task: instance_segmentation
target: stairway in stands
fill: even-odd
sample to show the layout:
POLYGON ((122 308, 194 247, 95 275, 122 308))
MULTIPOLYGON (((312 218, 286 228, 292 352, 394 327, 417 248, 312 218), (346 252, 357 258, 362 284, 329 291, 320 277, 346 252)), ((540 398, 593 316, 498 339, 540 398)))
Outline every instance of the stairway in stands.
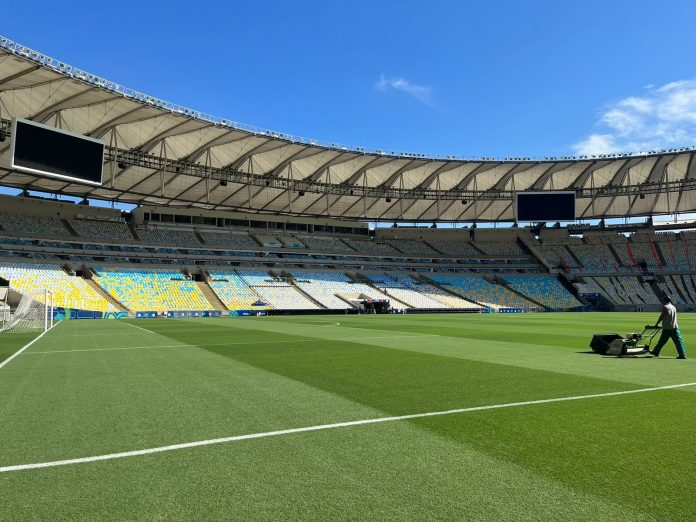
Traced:
POLYGON ((328 309, 320 302, 307 292, 297 285, 295 280, 291 273, 285 271, 281 271, 280 274, 281 279, 288 283, 293 288, 301 295, 321 309, 328 309))
POLYGON ((85 280, 88 286, 95 290, 95 292, 105 299, 108 302, 119 311, 124 312, 129 312, 130 310, 126 307, 118 300, 104 290, 100 285, 90 278, 86 278, 85 280))
POLYGON ((229 310, 228 309, 209 285, 204 281, 196 281, 196 284, 208 302, 213 310, 224 312, 229 310))

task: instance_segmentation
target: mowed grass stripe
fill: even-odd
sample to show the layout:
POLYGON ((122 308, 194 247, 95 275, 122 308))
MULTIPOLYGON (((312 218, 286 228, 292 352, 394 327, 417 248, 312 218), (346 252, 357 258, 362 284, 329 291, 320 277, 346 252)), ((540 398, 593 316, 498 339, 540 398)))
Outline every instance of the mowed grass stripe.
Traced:
POLYGON ((182 443, 166 446, 127 451, 123 452, 62 460, 4 466, 0 466, 0 473, 4 473, 82 464, 135 457, 221 444, 304 433, 402 421, 406 421, 476 412, 550 404, 555 404, 561 402, 578 401, 670 390, 696 386, 696 382, 670 385, 654 388, 647 388, 587 395, 564 397, 462 408, 441 411, 425 412, 396 416, 365 419, 328 424, 286 429, 266 432, 238 435, 215 439, 204 440, 182 443))
MULTIPOLYGON (((274 340, 312 336, 323 341, 226 348, 203 349, 102 352, 93 357, 21 357, 12 362, 24 371, 4 373, 0 382, 0 430, 4 456, 12 456, 15 463, 101 453, 103 449, 141 448, 156 440, 159 444, 380 415, 386 409, 460 399, 490 404, 496 395, 520 400, 523 391, 564 390, 573 396, 594 385, 600 390, 633 388, 642 374, 657 383, 682 382, 672 377, 687 373, 692 361, 607 359, 583 354, 592 331, 631 331, 654 314, 529 314, 515 318, 474 316, 470 321, 453 315, 451 328, 463 334, 468 326, 502 332, 548 319, 546 332, 558 331, 556 344, 518 343, 519 361, 515 360, 515 341, 491 340, 489 346, 464 337, 424 336, 420 339, 335 341, 348 332, 392 334, 395 326, 420 323, 424 334, 446 318, 439 316, 380 317, 356 318, 369 326, 349 330, 342 316, 340 326, 285 324, 279 318, 142 322, 154 335, 114 322, 70 321, 51 347, 116 346, 128 343, 195 344, 221 340, 274 340), (567 372, 595 370, 597 375, 572 376, 567 372), (518 367, 524 364, 544 366, 544 371, 518 367), (431 353, 410 355, 420 345, 431 353)), ((694 519, 693 501, 686 491, 695 474, 688 464, 693 444, 693 392, 661 392, 651 396, 606 398, 598 409, 593 401, 545 405, 537 416, 525 408, 480 412, 475 422, 454 416, 382 425, 379 429, 308 433, 245 445, 173 453, 170 458, 130 459, 81 472, 55 469, 28 473, 3 482, 6 506, 35 517, 40 513, 57 518, 87 518, 104 507, 105 518, 154 518, 167 510, 181 518, 229 513, 263 513, 265 504, 276 517, 293 518, 342 513, 374 518, 377 508, 382 518, 420 514, 442 518, 493 518, 694 519), (653 496, 642 493, 655 477, 664 482, 653 496), (99 501, 106 484, 116 497, 99 501), (640 440, 644 432, 652 443, 648 451, 640 440), (680 443, 660 439, 663 434, 680 443)), ((693 334, 694 318, 684 313, 679 317, 687 343, 693 334)))

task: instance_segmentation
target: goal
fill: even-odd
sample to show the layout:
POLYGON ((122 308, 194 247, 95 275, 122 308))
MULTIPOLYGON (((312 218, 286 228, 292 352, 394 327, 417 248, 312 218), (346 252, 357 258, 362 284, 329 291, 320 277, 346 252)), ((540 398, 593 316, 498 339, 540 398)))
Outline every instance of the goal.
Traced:
POLYGON ((40 290, 24 293, 14 309, 11 305, 10 292, 6 290, 4 294, 4 300, 0 298, 0 333, 15 333, 48 331, 53 325, 53 293, 48 290, 40 290))

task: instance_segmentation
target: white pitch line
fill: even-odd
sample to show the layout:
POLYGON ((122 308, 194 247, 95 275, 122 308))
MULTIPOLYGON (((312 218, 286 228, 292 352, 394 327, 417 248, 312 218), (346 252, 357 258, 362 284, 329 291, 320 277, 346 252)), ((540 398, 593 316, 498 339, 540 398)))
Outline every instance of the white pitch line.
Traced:
POLYGON ((141 327, 131 323, 127 323, 126 321, 125 325, 126 324, 133 327, 147 332, 156 335, 156 333, 152 331, 141 327))
POLYGON ((49 328, 43 332, 31 341, 25 345, 16 352, 6 359, 0 363, 0 368, 2 368, 15 358, 21 354, 31 346, 39 340, 47 333, 62 321, 57 321, 49 328))
POLYGON ((392 336, 376 336, 346 337, 339 339, 330 339, 316 338, 293 340, 261 341, 222 343, 187 344, 165 345, 156 345, 125 347, 63 350, 39 351, 28 351, 22 355, 48 354, 61 353, 84 352, 116 351, 123 350, 151 349, 158 348, 176 348, 180 347, 184 348, 197 347, 222 346, 254 345, 257 344, 278 344, 308 342, 326 342, 335 341, 358 340, 388 339, 405 338, 418 338, 423 337, 420 335, 416 336, 408 335, 396 335, 392 336))
POLYGON ((622 391, 516 402, 412 414, 350 421, 255 433, 182 443, 165 446, 78 458, 34 463, 11 465, 0 467, 0 473, 80 464, 148 455, 205 446, 302 433, 329 430, 333 429, 432 417, 536 405, 627 395, 696 386, 696 382, 622 391))

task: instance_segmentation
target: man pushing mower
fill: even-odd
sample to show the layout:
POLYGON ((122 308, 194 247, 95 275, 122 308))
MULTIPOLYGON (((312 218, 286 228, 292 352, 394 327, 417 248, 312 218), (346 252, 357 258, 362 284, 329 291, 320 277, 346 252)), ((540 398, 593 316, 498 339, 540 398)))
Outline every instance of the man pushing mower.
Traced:
POLYGON ((677 359, 686 359, 686 348, 678 326, 676 309, 672 302, 670 297, 666 296, 663 298, 664 306, 660 315, 655 324, 655 328, 662 320, 662 333, 654 349, 649 351, 654 357, 659 357, 661 350, 666 343, 668 339, 672 339, 676 347, 678 354, 677 359))

